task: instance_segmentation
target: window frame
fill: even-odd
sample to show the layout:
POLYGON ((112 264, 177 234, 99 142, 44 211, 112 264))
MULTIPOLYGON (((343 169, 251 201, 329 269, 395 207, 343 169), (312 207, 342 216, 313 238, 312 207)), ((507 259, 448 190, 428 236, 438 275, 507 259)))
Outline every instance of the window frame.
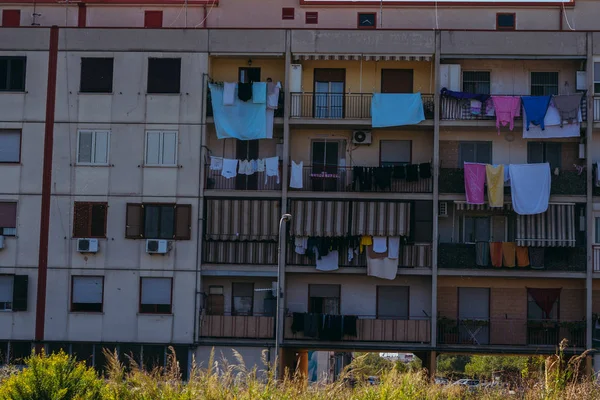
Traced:
POLYGON ((376 29, 377 27, 377 13, 373 12, 357 12, 357 29, 376 29), (373 17, 373 25, 371 26, 362 26, 361 23, 361 16, 366 15, 366 14, 374 16, 373 17))
MULTIPOLYGON (((462 80, 461 84, 463 92, 473 93, 480 94, 491 94, 491 70, 463 70, 461 74, 461 80, 462 80), (471 91, 465 88, 465 73, 484 74, 488 74, 488 79, 487 83, 488 87, 488 93, 484 93, 478 90, 471 91)), ((476 86, 484 84, 487 82, 483 81, 469 80, 468 83, 476 86)))
POLYGON ((477 236, 477 229, 476 231, 477 226, 475 222, 478 219, 487 219, 489 228, 489 236, 487 240, 489 242, 491 239, 493 230, 492 221, 492 215, 466 215, 466 214, 462 216, 462 231, 460 236, 463 244, 476 244, 478 240, 472 241, 467 241, 466 234, 466 222, 468 218, 474 220, 473 227, 473 231, 475 239, 477 236))
POLYGON ((27 56, 0 56, 0 62, 6 60, 7 64, 7 70, 6 79, 5 83, 7 88, 2 90, 0 87, 0 92, 9 92, 22 93, 26 92, 26 86, 27 82, 26 80, 27 60, 27 56), (10 86, 11 76, 11 65, 13 60, 23 60, 23 74, 22 72, 23 88, 21 89, 16 89, 10 86))
POLYGON ((3 133, 8 134, 13 133, 18 133, 19 137, 19 145, 18 160, 16 161, 1 161, 0 159, 0 164, 20 164, 21 162, 22 144, 22 140, 23 136, 22 133, 22 129, 0 129, 0 137, 3 133))
POLYGON ((178 144, 179 135, 177 130, 145 130, 144 156, 144 167, 178 167, 178 144), (148 164, 148 133, 160 133, 159 144, 159 164, 148 164), (166 164, 160 162, 164 160, 164 133, 175 133, 175 145, 174 164, 166 164))
POLYGON ((181 95, 181 83, 182 57, 148 57, 147 66, 147 75, 146 90, 146 94, 153 95, 181 95), (157 91, 153 86, 151 91, 151 74, 150 74, 153 62, 159 62, 163 60, 178 60, 179 64, 178 77, 179 78, 178 83, 177 91, 171 91, 161 90, 157 91))
POLYGON ((594 72, 593 76, 594 90, 594 94, 598 95, 599 93, 600 95, 600 59, 595 59, 593 63, 594 72), (596 74, 596 66, 598 66, 598 74, 596 74))
POLYGON ((221 316, 225 314, 224 303, 225 296, 224 285, 209 285, 208 292, 206 295, 206 307, 205 307, 207 315, 219 315, 221 316), (222 312, 215 312, 213 308, 212 299, 218 297, 222 299, 223 307, 222 312), (221 294, 215 293, 211 293, 211 289, 220 287, 221 294))
MULTIPOLYGON (((458 141, 459 145, 458 154, 458 159, 459 169, 464 169, 464 162, 462 152, 462 146, 466 144, 475 144, 474 154, 476 160, 477 158, 477 149, 478 145, 489 144, 489 163, 492 164, 493 162, 493 141, 458 141)), ((474 161, 466 161, 469 162, 476 162, 474 161)))
POLYGON ((76 164, 79 166, 110 166, 110 153, 111 131, 109 130, 78 129, 77 134, 77 145, 76 164), (90 151, 91 157, 90 162, 80 162, 80 151, 81 133, 92 133, 92 146, 90 151), (106 158, 106 162, 104 163, 95 162, 96 154, 96 137, 97 133, 107 133, 106 158))
POLYGON ((70 306, 70 313, 103 313, 104 299, 105 281, 105 277, 100 275, 72 275, 71 278, 70 306), (101 303, 75 303, 73 298, 75 283, 76 278, 101 278, 102 292, 101 299, 101 303), (100 310, 84 310, 78 309, 80 310, 75 309, 75 304, 100 304, 100 310))
POLYGON ((152 314, 173 315, 173 277, 151 277, 140 277, 139 286, 139 303, 138 314, 152 314), (159 310, 159 306, 165 306, 167 305, 156 304, 142 304, 143 280, 146 279, 170 279, 170 299, 169 308, 168 312, 163 310, 159 310), (153 306, 154 310, 152 311, 148 311, 143 309, 143 305, 148 306, 153 306))
POLYGON ((164 18, 164 14, 162 10, 144 10, 144 28, 149 29, 156 29, 163 28, 164 18), (160 24, 159 24, 155 26, 150 22, 154 22, 154 18, 158 17, 159 15, 160 17, 160 24))
POLYGON ((4 27, 17 27, 21 26, 21 10, 19 9, 3 9, 2 12, 2 22, 1 26, 4 27), (13 19, 13 18, 17 18, 13 20, 17 22, 12 23, 13 19))
POLYGON ((516 18, 516 13, 512 13, 500 12, 501 13, 496 13, 496 30, 503 31, 515 31, 517 23, 516 18), (513 25, 511 26, 500 26, 499 24, 499 20, 501 16, 512 16, 513 18, 513 25))
POLYGON ((11 301, 9 302, 0 302, 0 313, 3 312, 11 312, 13 311, 14 289, 14 275, 12 274, 0 274, 0 278, 6 278, 9 282, 10 280, 11 290, 10 295, 9 297, 11 301))
POLYGON ((559 150, 558 158, 559 162, 559 165, 550 166, 551 169, 556 168, 562 169, 562 142, 546 141, 527 141, 527 163, 529 164, 533 163, 530 158, 530 146, 540 144, 544 147, 542 152, 543 158, 543 163, 549 163, 547 155, 548 144, 557 145, 559 150))
MULTIPOLYGON (((113 94, 114 76, 114 57, 81 57, 80 62, 80 80, 79 93, 92 94, 113 94), (111 60, 110 77, 110 86, 109 90, 88 90, 84 90, 84 64, 91 62, 90 60, 101 60, 105 61, 107 60, 111 60)), ((86 74, 86 78, 91 74, 86 74)), ((89 68, 89 66, 86 67, 89 68)))
POLYGON ((412 163, 412 140, 408 139, 409 140, 401 139, 383 139, 379 141, 379 166, 390 166, 403 165, 407 165, 412 163), (409 151, 409 157, 408 161, 404 162, 398 161, 384 161, 382 158, 382 148, 385 142, 399 142, 408 143, 409 151))
POLYGON ((560 89, 560 71, 552 70, 554 71, 529 71, 529 92, 531 96, 549 96, 554 94, 552 93, 548 93, 547 88, 551 85, 545 84, 541 85, 537 84, 534 86, 544 88, 544 94, 533 94, 533 86, 534 88, 533 79, 533 74, 556 74, 556 91, 555 95, 559 93, 560 89))
MULTIPOLYGON (((527 321, 560 321, 560 310, 561 294, 557 297, 553 306, 552 311, 556 306, 556 318, 551 318, 546 315, 546 318, 536 319, 530 318, 530 307, 532 304, 539 308, 539 307, 531 295, 527 292, 527 310, 526 308, 527 316, 527 321)), ((544 313, 544 311, 540 309, 542 312, 542 316, 544 313)))
POLYGON ((391 320, 410 320, 410 294, 411 290, 410 289, 410 285, 376 285, 376 319, 391 320), (383 287, 402 288, 406 288, 407 293, 406 314, 406 318, 400 318, 403 316, 384 316, 380 315, 380 311, 379 307, 380 303, 380 289, 383 287))
POLYGON ((107 225, 108 203, 106 202, 90 202, 84 201, 78 202, 74 202, 73 217, 73 238, 96 238, 101 239, 106 238, 107 225), (92 235, 92 221, 93 207, 96 206, 104 206, 104 232, 102 236, 98 236, 92 235), (77 221, 77 205, 88 205, 88 212, 89 217, 87 225, 87 231, 88 235, 84 236, 78 235, 76 231, 77 221))
POLYGON ((232 282, 231 287, 231 316, 254 316, 254 311, 255 291, 254 293, 255 286, 255 282, 232 282), (249 312, 245 313, 243 312, 239 312, 235 310, 235 298, 247 298, 250 297, 251 299, 249 312), (237 284, 248 285, 252 285, 252 296, 235 296, 235 285, 237 284))
POLYGON ((313 308, 313 302, 311 299, 315 298, 326 299, 337 299, 337 306, 336 315, 341 315, 341 284, 308 284, 308 291, 307 295, 308 299, 307 308, 309 313, 322 313, 322 311, 315 311, 313 308), (315 296, 311 296, 311 287, 315 287, 318 286, 337 286, 338 297, 329 297, 315 296))

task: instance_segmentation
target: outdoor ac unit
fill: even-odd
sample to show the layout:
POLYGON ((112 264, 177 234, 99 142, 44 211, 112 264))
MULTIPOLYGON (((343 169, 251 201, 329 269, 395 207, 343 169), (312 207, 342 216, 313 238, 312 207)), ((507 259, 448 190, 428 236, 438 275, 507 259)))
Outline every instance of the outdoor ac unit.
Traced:
POLYGON ((0 235, 0 250, 4 248, 4 236, 2 235, 0 235))
POLYGON ((355 131, 353 132, 352 141, 353 143, 362 145, 365 144, 371 144, 372 142, 372 133, 369 131, 355 131))
POLYGON ((147 239, 146 244, 146 252, 150 254, 165 254, 170 250, 169 247, 169 242, 166 240, 151 239, 147 239))
POLYGON ((448 217, 448 203, 444 201, 438 203, 438 213, 439 217, 448 217))
POLYGON ((98 239, 80 238, 77 242, 77 248, 78 252, 83 253, 94 253, 98 252, 98 239))
POLYGON ((576 74, 576 90, 584 91, 587 90, 587 80, 586 71, 577 71, 576 74))

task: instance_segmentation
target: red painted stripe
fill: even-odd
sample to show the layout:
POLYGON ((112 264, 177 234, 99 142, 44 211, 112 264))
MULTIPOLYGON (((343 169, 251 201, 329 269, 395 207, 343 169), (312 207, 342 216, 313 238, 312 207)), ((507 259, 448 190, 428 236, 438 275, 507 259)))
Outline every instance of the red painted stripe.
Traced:
POLYGON ((41 350, 41 343, 44 339, 47 275, 50 211, 53 149, 54 122, 55 116, 56 85, 57 77, 57 64, 59 28, 53 25, 50 30, 48 74, 45 127, 44 149, 43 154, 43 165, 41 211, 37 291, 35 331, 36 350, 41 350))
MULTIPOLYGON (((81 3, 87 4, 104 5, 162 5, 166 6, 173 5, 182 5, 186 4, 186 0, 82 0, 69 4, 74 6, 81 3)), ((7 1, 0 1, 0 4, 58 4, 63 6, 67 5, 64 0, 9 0, 7 1)), ((219 6, 219 0, 191 0, 187 1, 187 5, 210 5, 219 6)))
POLYGON ((78 6, 78 27, 86 27, 87 15, 87 8, 85 3, 79 3, 78 6))

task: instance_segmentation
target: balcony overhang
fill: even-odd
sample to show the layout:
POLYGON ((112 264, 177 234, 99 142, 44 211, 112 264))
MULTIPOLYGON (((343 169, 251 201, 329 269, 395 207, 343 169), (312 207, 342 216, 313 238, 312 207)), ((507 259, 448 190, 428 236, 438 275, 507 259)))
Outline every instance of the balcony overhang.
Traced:
POLYGON ((294 53, 294 59, 299 60, 313 60, 336 61, 413 61, 430 62, 434 56, 430 54, 361 54, 319 53, 294 53))
POLYGON ((476 55, 454 54, 442 54, 440 57, 442 61, 446 60, 467 59, 476 59, 499 60, 570 60, 586 60, 587 57, 584 55, 542 55, 538 56, 532 55, 496 55, 492 54, 488 55, 476 55))

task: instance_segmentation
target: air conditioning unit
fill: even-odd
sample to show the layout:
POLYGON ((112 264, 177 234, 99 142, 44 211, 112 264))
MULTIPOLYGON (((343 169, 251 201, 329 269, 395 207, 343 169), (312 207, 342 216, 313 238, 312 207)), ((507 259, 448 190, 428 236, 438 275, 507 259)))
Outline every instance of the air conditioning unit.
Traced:
POLYGON ((584 91, 587 90, 587 72, 585 71, 577 71, 576 74, 576 90, 584 91))
POLYGON ((150 254, 165 254, 170 250, 169 241, 165 240, 153 239, 147 239, 146 242, 146 252, 150 254))
POLYGON ((441 217, 448 217, 448 202, 444 201, 438 203, 438 216, 441 217))
POLYGON ((81 238, 77 240, 77 248, 78 252, 83 253, 94 253, 98 252, 98 239, 81 238))
POLYGON ((367 145, 372 143, 372 133, 369 131, 355 131, 353 132, 352 141, 353 143, 362 145, 367 144, 367 145))
POLYGON ((4 236, 2 235, 0 235, 0 250, 4 248, 4 236))

